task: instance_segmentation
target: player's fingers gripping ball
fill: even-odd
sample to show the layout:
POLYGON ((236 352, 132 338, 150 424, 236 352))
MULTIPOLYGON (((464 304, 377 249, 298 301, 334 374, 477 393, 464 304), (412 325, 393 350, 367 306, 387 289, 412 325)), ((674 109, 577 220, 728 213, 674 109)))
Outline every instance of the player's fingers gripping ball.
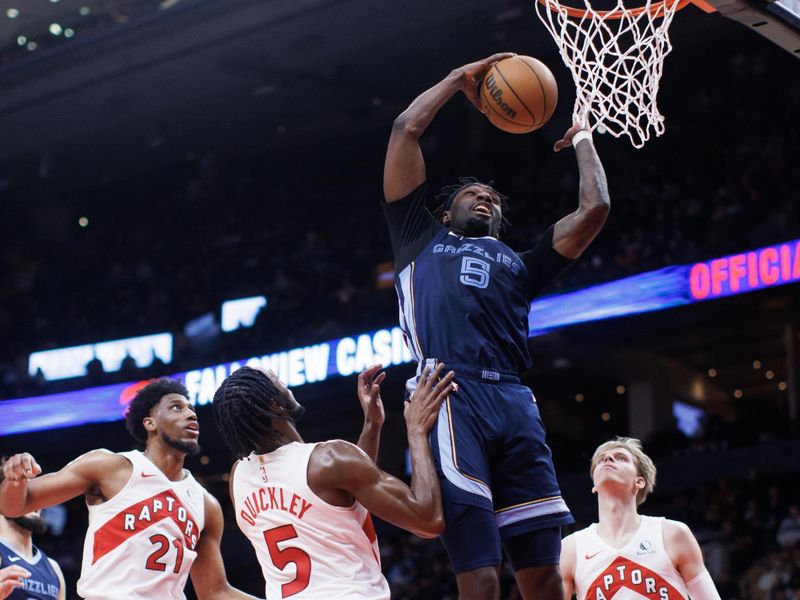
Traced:
POLYGON ((516 55, 496 63, 488 70, 480 86, 479 100, 484 113, 491 123, 502 130, 511 133, 529 133, 542 127, 552 116, 557 103, 558 91, 556 82, 552 73, 543 62, 528 56, 516 55))

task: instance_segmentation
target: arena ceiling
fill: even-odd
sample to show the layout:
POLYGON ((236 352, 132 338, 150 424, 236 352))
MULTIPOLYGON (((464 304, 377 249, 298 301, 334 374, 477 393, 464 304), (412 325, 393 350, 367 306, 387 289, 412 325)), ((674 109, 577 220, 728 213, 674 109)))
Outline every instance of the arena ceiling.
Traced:
MULTIPOLYGON (((245 153, 378 128, 384 128, 415 94, 459 64, 505 49, 538 56, 551 64, 565 91, 571 88, 568 74, 556 54, 554 43, 536 18, 530 0, 462 0, 458 2, 339 0, 3 0, 0 4, 0 131, 0 190, 47 176, 81 186, 128 175, 211 149, 218 153, 245 153)), ((691 7, 679 16, 674 35, 689 44, 712 43, 721 36, 750 35, 739 26, 691 7)))

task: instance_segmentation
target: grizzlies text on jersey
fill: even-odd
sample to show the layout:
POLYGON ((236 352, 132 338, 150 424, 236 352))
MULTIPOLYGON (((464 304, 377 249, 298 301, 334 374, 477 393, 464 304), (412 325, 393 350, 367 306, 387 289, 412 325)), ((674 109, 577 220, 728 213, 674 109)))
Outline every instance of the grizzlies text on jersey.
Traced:
POLYGON ((466 238, 452 233, 434 218, 425 207, 426 184, 422 184, 404 199, 384 204, 395 260, 396 284, 400 307, 400 323, 416 360, 434 357, 448 364, 466 364, 518 375, 530 367, 531 360, 527 349, 528 321, 531 300, 572 262, 552 249, 552 227, 547 231, 532 250, 518 254, 494 237, 466 238))
POLYGON ((60 582, 57 574, 48 557, 34 545, 34 556, 30 562, 9 546, 0 541, 0 568, 16 565, 25 569, 31 573, 30 577, 22 580, 24 587, 13 590, 7 600, 57 600, 60 588, 60 582))

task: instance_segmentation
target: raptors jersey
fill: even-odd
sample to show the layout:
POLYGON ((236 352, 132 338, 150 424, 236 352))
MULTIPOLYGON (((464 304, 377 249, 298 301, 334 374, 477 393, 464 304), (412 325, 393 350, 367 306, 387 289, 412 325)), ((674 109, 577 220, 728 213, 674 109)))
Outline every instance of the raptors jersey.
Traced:
POLYGON ((685 583, 673 564, 665 549, 663 541, 663 517, 640 516, 641 522, 639 529, 626 546, 620 549, 613 549, 598 536, 595 524, 575 533, 576 561, 574 581, 578 600, 687 600, 688 594, 685 583))
POLYGON ((388 584, 381 572, 377 540, 369 512, 356 501, 351 507, 332 506, 321 499, 308 487, 307 468, 310 456, 316 445, 295 442, 263 455, 252 454, 238 463, 233 474, 232 491, 238 526, 254 546, 266 583, 266 600, 276 600, 293 597, 297 600, 388 600, 390 596, 388 584))
POLYGON ((79 595, 89 600, 183 599, 186 580, 196 555, 195 549, 204 523, 204 488, 186 471, 184 480, 172 482, 140 451, 121 452, 133 465, 129 481, 117 494, 102 504, 88 506, 89 524, 85 540, 81 575, 77 588, 79 595))

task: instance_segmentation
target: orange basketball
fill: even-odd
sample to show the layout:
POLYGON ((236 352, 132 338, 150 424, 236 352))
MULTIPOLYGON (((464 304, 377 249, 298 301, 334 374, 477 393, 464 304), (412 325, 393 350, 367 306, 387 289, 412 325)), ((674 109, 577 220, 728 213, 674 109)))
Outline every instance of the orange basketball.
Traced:
POLYGON ((539 129, 551 118, 556 106, 558 94, 557 85, 553 74, 540 60, 527 56, 517 55, 497 62, 487 72, 480 87, 479 99, 485 114, 491 123, 502 130, 511 133, 528 133, 539 129))

